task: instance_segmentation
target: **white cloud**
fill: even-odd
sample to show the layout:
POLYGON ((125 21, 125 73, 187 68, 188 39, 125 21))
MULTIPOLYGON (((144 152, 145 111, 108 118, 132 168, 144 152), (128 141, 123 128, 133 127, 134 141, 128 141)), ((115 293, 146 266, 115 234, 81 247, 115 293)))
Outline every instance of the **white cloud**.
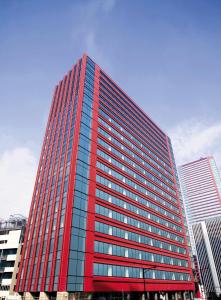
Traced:
POLYGON ((209 124, 205 121, 199 120, 190 120, 185 122, 170 130, 169 135, 171 138, 174 150, 176 161, 178 165, 186 163, 204 156, 213 155, 219 168, 221 167, 221 122, 209 124))
POLYGON ((34 154, 29 148, 25 147, 16 147, 11 150, 7 150, 3 151, 0 155, 0 201, 1 205, 0 216, 2 218, 8 218, 10 214, 20 213, 28 217, 28 213, 31 202, 32 195, 37 168, 37 160, 34 154))

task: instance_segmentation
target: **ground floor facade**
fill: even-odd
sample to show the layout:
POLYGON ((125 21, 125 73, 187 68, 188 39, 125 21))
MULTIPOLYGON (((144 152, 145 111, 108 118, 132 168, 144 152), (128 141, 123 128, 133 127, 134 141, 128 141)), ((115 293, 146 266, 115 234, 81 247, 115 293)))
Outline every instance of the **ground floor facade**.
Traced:
POLYGON ((92 293, 78 292, 70 293, 72 292, 51 292, 47 293, 47 292, 34 293, 26 292, 21 295, 22 300, 38 300, 36 299, 43 300, 192 300, 194 299, 192 291, 171 291, 163 292, 159 291, 149 292, 127 292, 121 291, 123 292, 96 292, 92 293))

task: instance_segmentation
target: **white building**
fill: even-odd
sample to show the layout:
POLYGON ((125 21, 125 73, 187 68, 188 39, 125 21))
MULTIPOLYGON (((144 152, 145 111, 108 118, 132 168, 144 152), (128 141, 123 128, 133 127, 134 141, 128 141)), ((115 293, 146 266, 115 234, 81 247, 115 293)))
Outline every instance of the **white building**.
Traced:
POLYGON ((210 156, 183 165, 179 167, 179 172, 181 181, 182 189, 184 196, 186 208, 187 210, 188 220, 191 225, 197 222, 204 221, 209 218, 221 216, 221 181, 218 169, 215 162, 214 158, 210 156))
POLYGON ((221 179, 214 158, 210 156, 186 164, 179 167, 179 171, 186 210, 193 253, 196 255, 199 267, 199 271, 201 276, 201 281, 204 286, 206 293, 212 297, 213 294, 219 295, 221 292, 221 258, 220 254, 221 248, 221 179))
POLYGON ((195 244, 197 256, 201 271, 201 275, 202 283, 205 288, 207 293, 215 293, 220 296, 221 292, 221 259, 220 255, 221 251, 221 216, 216 218, 211 218, 201 222, 193 224, 192 227, 195 244))
POLYGON ((20 256, 26 220, 24 217, 18 216, 12 216, 9 220, 0 222, 0 299, 6 299, 10 296, 15 296, 14 289, 16 282, 16 277, 18 270, 20 260, 20 256))

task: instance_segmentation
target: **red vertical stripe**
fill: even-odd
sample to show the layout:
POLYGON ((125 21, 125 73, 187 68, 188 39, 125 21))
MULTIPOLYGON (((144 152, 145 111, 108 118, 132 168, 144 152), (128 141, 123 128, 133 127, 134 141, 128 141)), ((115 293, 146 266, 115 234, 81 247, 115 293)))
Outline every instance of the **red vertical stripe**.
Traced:
POLYGON ((173 177, 176 189, 176 191, 178 202, 180 214, 179 213, 181 220, 182 232, 184 233, 183 237, 184 237, 184 246, 186 250, 186 257, 188 261, 189 272, 192 280, 193 280, 193 276, 191 264, 190 257, 189 249, 187 241, 186 232, 184 224, 184 217, 182 211, 181 203, 179 197, 178 184, 179 184, 176 180, 175 171, 173 168, 173 163, 171 151, 170 149, 168 137, 167 138, 167 143, 168 151, 170 159, 171 166, 173 171, 173 177))
MULTIPOLYGON (((48 236, 46 248, 45 257, 42 280, 41 285, 42 292, 45 288, 46 279, 48 263, 48 259, 50 248, 51 237, 52 231, 54 212, 54 205, 56 197, 56 191, 58 182, 59 174, 58 170, 59 168, 61 156, 59 153, 58 163, 56 172, 57 172, 56 176, 56 180, 54 185, 55 187, 52 203, 53 203, 51 209, 51 218, 49 224, 48 236)), ((62 91, 60 95, 60 98, 58 103, 57 116, 58 117, 59 112, 61 109, 60 118, 60 119, 57 125, 56 131, 57 133, 56 134, 57 136, 55 149, 56 149, 55 153, 56 153, 59 145, 58 145, 60 130, 62 118, 64 111, 64 100, 67 88, 68 82, 67 76, 66 78, 66 82, 64 79, 62 82, 62 91)), ((54 157, 53 165, 53 170, 54 170, 56 159, 56 154, 54 157)), ((53 176, 51 176, 50 183, 49 187, 50 186, 51 186, 53 176)), ((59 151, 60 151, 61 154, 61 148, 59 151)), ((49 204, 48 202, 47 205, 49 204)))
MULTIPOLYGON (((37 210, 39 199, 40 194, 39 192, 42 182, 43 177, 41 173, 40 183, 38 184, 40 172, 40 167, 44 168, 46 161, 43 161, 43 157, 45 154, 44 147, 47 141, 48 130, 51 119, 49 118, 48 120, 46 132, 44 139, 44 140, 41 153, 40 162, 38 168, 36 180, 33 194, 31 207, 30 210, 30 214, 27 226, 26 231, 23 249, 22 258, 24 261, 24 257, 26 254, 26 260, 25 262, 21 261, 21 266, 23 270, 24 268, 23 275, 23 279, 19 288, 19 290, 23 291, 25 286, 25 284, 28 279, 27 277, 26 279, 27 273, 28 268, 29 270, 29 258, 30 252, 32 245, 32 240, 34 229, 34 227, 37 215, 37 210), (38 196, 35 196, 36 192, 36 190, 39 185, 38 196), (31 220, 32 218, 32 224, 30 224, 31 220), (29 239, 28 241, 28 237, 29 235, 29 239)), ((57 97, 59 92, 59 88, 56 88, 53 99, 53 103, 55 105, 57 101, 57 97)), ((50 117, 52 113, 53 104, 52 106, 50 112, 50 117)), ((18 281, 20 281, 20 279, 21 271, 19 274, 18 281)))
MULTIPOLYGON (((62 205, 62 192, 60 199, 58 210, 58 214, 56 226, 55 237, 54 249, 53 253, 51 270, 51 274, 49 286, 49 291, 53 291, 54 276, 56 264, 57 250, 57 246, 59 236, 60 222, 61 213, 62 205)), ((72 103, 72 112, 70 115, 69 121, 68 127, 69 125, 68 131, 68 135, 65 156, 64 165, 65 167, 66 163, 67 157, 68 142, 70 135, 70 131, 71 127, 70 126, 73 114, 74 102, 75 97, 75 93, 73 93, 72 98, 70 97, 73 86, 76 86, 76 79, 78 78, 75 78, 75 83, 73 83, 74 71, 74 67, 71 72, 70 83, 68 92, 68 96, 67 109, 70 103, 72 103)), ((64 182, 66 170, 64 166, 63 172, 63 178, 61 187, 61 191, 63 191, 64 182)), ((65 129, 67 122, 68 108, 66 114, 66 120, 64 126, 62 142, 63 145, 63 142, 65 133, 65 129)), ((76 72, 77 73, 78 72, 78 68, 77 67, 76 72)), ((53 210, 54 212, 54 207, 53 210)))
POLYGON ((65 291, 67 288, 67 280, 68 266, 69 254, 70 242, 71 228, 72 218, 73 196, 74 185, 76 174, 75 175, 76 168, 77 152, 79 139, 80 125, 82 106, 84 87, 85 74, 86 66, 86 56, 83 56, 80 76, 78 96, 78 101, 76 118, 75 129, 75 137, 73 145, 70 174, 69 180, 68 193, 66 209, 65 216, 64 228, 62 248, 61 257, 61 265, 60 269, 59 278, 58 291, 65 291))
POLYGON ((94 229, 95 223, 95 203, 96 181, 96 164, 97 156, 96 152, 97 148, 98 121, 99 92, 99 79, 95 78, 99 78, 100 70, 96 64, 95 69, 94 92, 93 112, 91 144, 90 172, 89 177, 89 190, 88 203, 87 224, 85 254, 84 287, 84 291, 89 291, 93 290, 93 272, 94 250, 94 233, 95 227, 94 229))
MULTIPOLYGON (((43 228, 42 235, 40 242, 39 252, 38 257, 36 271, 36 275, 34 285, 34 290, 37 290, 38 279, 39 275, 39 270, 41 262, 43 246, 45 229, 46 220, 47 218, 49 201, 47 200, 46 201, 45 213, 46 212, 44 216, 44 221, 42 227, 43 228)), ((58 104, 60 98, 60 94, 62 89, 62 82, 60 82, 59 87, 59 91, 57 95, 57 100, 53 106, 53 112, 51 116, 51 123, 54 119, 55 120, 53 130, 51 137, 51 144, 49 149, 48 147, 48 158, 50 162, 51 160, 51 156, 53 145, 54 141, 55 143, 56 135, 56 130, 58 121, 55 114, 56 112, 56 108, 58 104)), ((47 167, 46 173, 47 171, 47 178, 48 180, 49 164, 47 167)), ((38 236, 36 236, 36 241, 37 243, 38 236)), ((48 200, 50 196, 50 192, 48 195, 48 200)), ((49 186, 50 188, 50 183, 49 186)))

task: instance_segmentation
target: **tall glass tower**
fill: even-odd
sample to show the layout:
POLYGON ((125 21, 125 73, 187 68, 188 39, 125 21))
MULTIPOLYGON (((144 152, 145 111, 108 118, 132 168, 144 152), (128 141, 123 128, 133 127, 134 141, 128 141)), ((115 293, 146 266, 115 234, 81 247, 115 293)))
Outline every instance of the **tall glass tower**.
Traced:
POLYGON ((66 292, 77 297, 89 296, 106 298, 108 293, 139 299, 142 295, 157 299, 161 294, 167 299, 177 299, 186 298, 194 290, 194 286, 176 175, 176 169, 172 155, 172 148, 168 137, 101 69, 85 54, 60 82, 55 89, 42 150, 30 211, 17 287, 18 291, 28 297, 62 296, 66 292))
POLYGON ((183 165, 179 167, 182 189, 183 190, 185 203, 193 252, 197 257, 201 278, 201 282, 204 286, 207 295, 213 297, 213 294, 220 295, 221 291, 221 260, 220 256, 221 246, 221 181, 218 169, 215 162, 214 158, 210 156, 183 165))
POLYGON ((221 181, 218 169, 215 162, 214 158, 210 156, 183 165, 179 167, 179 171, 181 179, 183 193, 186 200, 186 206, 188 217, 190 224, 201 221, 203 221, 208 218, 219 216, 221 215, 221 181))

